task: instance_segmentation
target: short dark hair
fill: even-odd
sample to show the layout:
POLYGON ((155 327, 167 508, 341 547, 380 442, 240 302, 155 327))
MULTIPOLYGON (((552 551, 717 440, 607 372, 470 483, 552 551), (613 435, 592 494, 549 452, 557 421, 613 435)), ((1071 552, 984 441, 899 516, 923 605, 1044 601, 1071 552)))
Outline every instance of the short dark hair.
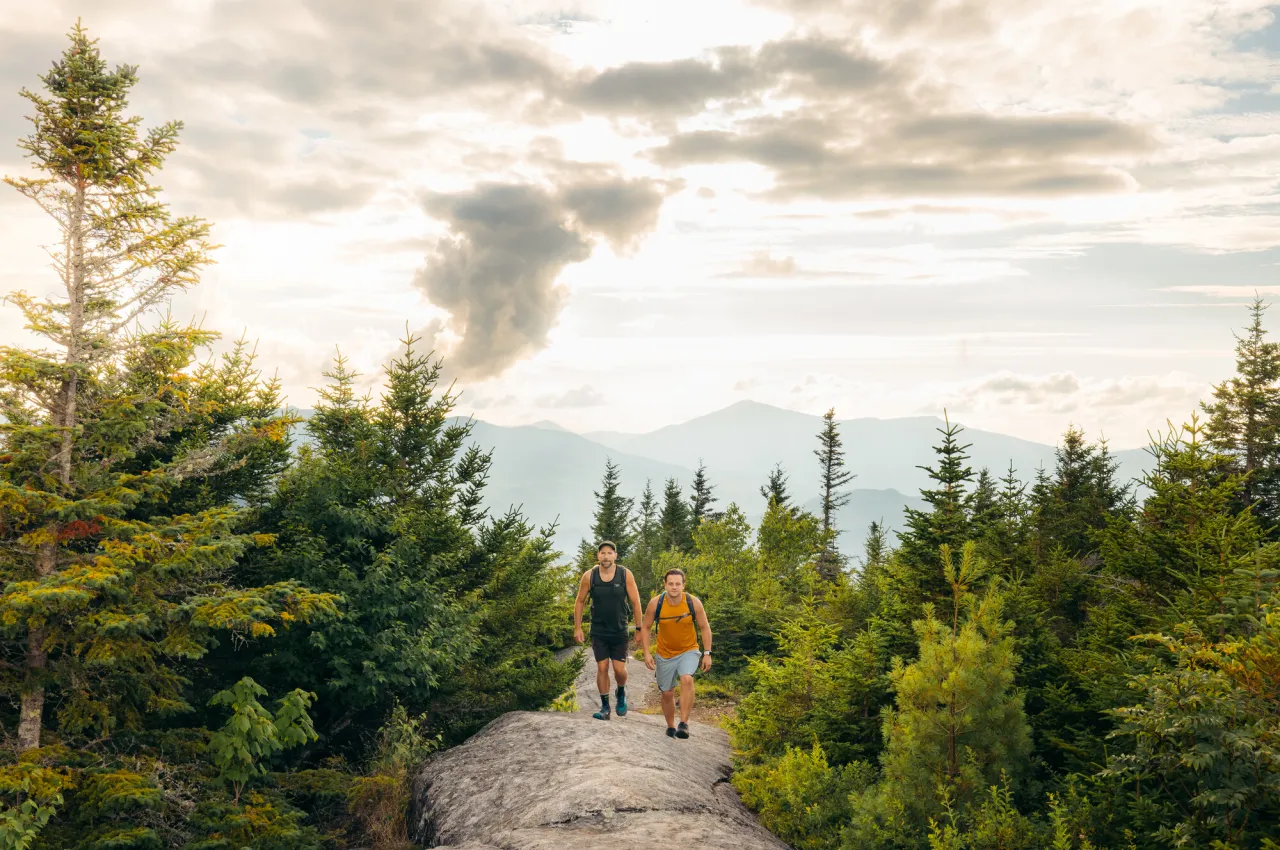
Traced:
POLYGON ((687 581, 687 577, 683 570, 676 568, 671 568, 664 575, 664 584, 666 579, 672 575, 679 575, 683 580, 687 581))
POLYGON ((617 548, 614 542, 607 540, 600 542, 597 548, 597 554, 606 547, 612 548, 616 554, 617 548))

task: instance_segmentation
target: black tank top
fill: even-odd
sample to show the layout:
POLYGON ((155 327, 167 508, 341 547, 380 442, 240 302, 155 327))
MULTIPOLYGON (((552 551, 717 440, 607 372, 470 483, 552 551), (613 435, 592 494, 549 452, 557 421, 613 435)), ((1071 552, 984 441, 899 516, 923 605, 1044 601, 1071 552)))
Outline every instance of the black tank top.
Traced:
POLYGON ((609 583, 602 580, 599 566, 592 568, 590 589, 591 609, 591 632, 592 636, 615 638, 627 636, 628 623, 626 569, 620 566, 615 566, 614 575, 609 583))

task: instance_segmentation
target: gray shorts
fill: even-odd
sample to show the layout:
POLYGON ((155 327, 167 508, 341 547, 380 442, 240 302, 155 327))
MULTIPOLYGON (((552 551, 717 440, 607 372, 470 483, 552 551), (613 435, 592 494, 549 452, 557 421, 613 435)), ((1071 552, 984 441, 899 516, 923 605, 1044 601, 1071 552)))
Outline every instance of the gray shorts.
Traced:
POLYGON ((680 677, 684 675, 693 675, 698 669, 701 658, 701 652, 695 649, 687 651, 669 659, 655 653, 656 673, 657 683, 660 691, 666 692, 675 688, 680 677))

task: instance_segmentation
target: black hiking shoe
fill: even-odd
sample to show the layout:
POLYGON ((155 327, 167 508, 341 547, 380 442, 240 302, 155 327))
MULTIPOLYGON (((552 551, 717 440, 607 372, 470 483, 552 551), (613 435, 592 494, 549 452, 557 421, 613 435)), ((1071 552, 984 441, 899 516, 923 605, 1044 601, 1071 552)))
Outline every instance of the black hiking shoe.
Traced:
POLYGON ((666 731, 667 737, 675 738, 677 733, 676 729, 672 727, 668 727, 666 731))
POLYGON ((678 728, 675 732, 675 737, 682 739, 687 739, 689 736, 689 728, 687 723, 683 721, 679 723, 678 728))

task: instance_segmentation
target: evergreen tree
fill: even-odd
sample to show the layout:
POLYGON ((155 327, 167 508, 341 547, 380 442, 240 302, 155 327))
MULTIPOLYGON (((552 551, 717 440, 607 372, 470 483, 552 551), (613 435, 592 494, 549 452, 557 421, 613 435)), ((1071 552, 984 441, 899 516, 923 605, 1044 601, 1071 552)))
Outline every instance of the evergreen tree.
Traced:
MULTIPOLYGON (((272 625, 335 610, 332 597, 313 595, 288 579, 266 588, 232 589, 223 583, 237 557, 268 540, 242 532, 229 498, 257 493, 249 481, 212 490, 203 501, 192 496, 193 481, 249 463, 260 444, 283 440, 288 420, 274 416, 215 418, 211 409, 233 389, 217 369, 191 371, 197 351, 215 339, 215 334, 165 321, 150 331, 135 328, 160 303, 197 282, 200 271, 211 262, 207 223, 196 218, 173 218, 150 180, 177 145, 178 121, 140 134, 140 118, 125 115, 136 72, 126 65, 111 71, 79 24, 70 34, 70 46, 42 81, 48 96, 22 90, 34 108, 33 133, 20 143, 43 177, 5 180, 54 219, 61 236, 52 252, 62 292, 45 300, 22 292, 9 296, 49 349, 0 348, 0 585, 0 635, 7 667, 2 685, 21 704, 16 738, 19 751, 40 747, 48 696, 59 705, 59 736, 105 737, 111 731, 138 730, 146 717, 191 710, 181 665, 207 654, 220 630, 250 638, 275 634, 272 625), (172 513, 171 496, 178 496, 193 513, 172 513)), ((261 400, 273 391, 242 381, 261 400)))
POLYGON ((787 477, 780 463, 770 472, 767 484, 760 488, 761 496, 765 498, 767 505, 775 502, 784 508, 789 505, 790 496, 786 488, 787 477))
POLYGON ((841 490, 855 478, 855 474, 845 469, 844 453, 833 408, 824 413, 824 425, 818 436, 820 447, 813 452, 819 461, 820 475, 821 519, 824 534, 832 535, 834 520, 837 511, 848 503, 850 496, 841 490))
POLYGON ((1006 473, 1000 480, 991 518, 981 539, 984 556, 1003 572, 1008 572, 1008 568, 1015 563, 1027 564, 1032 561, 1028 547, 1029 533, 1027 522, 1029 511, 1026 495, 1026 486, 1017 476, 1016 471, 1011 463, 1006 473))
POLYGON ((1023 776, 1031 742, 1021 696, 1013 687, 1018 660, 1010 624, 1002 619, 1002 597, 989 586, 980 596, 976 591, 986 575, 973 543, 967 544, 957 565, 949 548, 942 550, 943 574, 951 596, 945 608, 925 605, 925 617, 914 624, 919 640, 918 660, 908 665, 896 659, 890 674, 897 706, 884 714, 883 779, 870 799, 864 799, 862 808, 872 814, 900 804, 906 816, 923 833, 929 818, 937 818, 946 804, 962 810, 976 803, 989 787, 999 784, 1002 776, 1023 776))
POLYGON ((711 511, 711 507, 717 500, 713 493, 714 487, 709 482, 706 472, 705 464, 700 461, 692 483, 692 491, 690 499, 690 510, 689 519, 691 531, 696 531, 697 527, 706 519, 717 519, 719 515, 711 511))
POLYGON ((928 505, 928 509, 905 508, 906 531, 900 536, 899 561, 904 571, 905 589, 916 602, 925 602, 945 595, 947 588, 940 580, 937 555, 943 545, 959 550, 972 536, 972 523, 970 517, 972 497, 969 491, 974 475, 967 463, 969 444, 960 444, 958 437, 963 429, 950 423, 948 419, 939 431, 943 440, 933 448, 939 459, 936 467, 920 466, 936 485, 921 491, 921 497, 928 505))
POLYGON ((985 534, 997 520, 999 515, 999 491, 989 470, 985 467, 980 470, 969 506, 972 537, 979 537, 985 534))
POLYGON ((1096 445, 1089 444, 1079 429, 1069 428, 1055 452, 1056 465, 1053 477, 1047 482, 1038 482, 1033 494, 1036 504, 1043 547, 1051 550, 1058 546, 1069 557, 1083 557, 1096 550, 1095 534, 1105 526, 1109 518, 1120 515, 1127 507, 1127 490, 1116 483, 1117 464, 1104 441, 1096 445))
POLYGON ((652 488, 652 480, 646 480, 645 488, 641 496, 635 519, 633 549, 628 565, 636 577, 642 598, 657 592, 657 578, 654 574, 653 563, 662 550, 658 503, 652 488))
POLYGON ((663 550, 675 549, 684 552, 690 552, 693 547, 692 531, 688 506, 684 499, 678 480, 668 478, 664 491, 663 506, 659 516, 659 540, 663 550))
POLYGON ((863 564, 864 570, 882 566, 886 563, 889 551, 888 534, 883 522, 872 521, 869 526, 867 535, 864 545, 864 551, 863 564))
POLYGON ((1267 305, 1256 297, 1250 308, 1251 323, 1243 336, 1236 335, 1236 375, 1213 388, 1213 403, 1202 403, 1203 410, 1209 415, 1204 434, 1213 449, 1230 457, 1233 470, 1247 476, 1241 498, 1243 505, 1255 505, 1255 513, 1267 528, 1280 521, 1280 344, 1268 340, 1262 321, 1267 305))
POLYGON ((581 544, 580 560, 584 568, 596 563, 596 551, 601 541, 609 540, 616 544, 619 561, 630 555, 634 539, 632 531, 633 519, 632 515, 634 500, 619 495, 620 482, 619 467, 608 457, 600 491, 595 491, 596 507, 591 530, 592 539, 581 544))
POLYGON ((437 390, 441 364, 415 350, 412 338, 386 369, 387 387, 377 406, 354 395, 355 376, 339 358, 308 427, 314 439, 282 483, 264 520, 280 539, 271 557, 250 563, 245 572, 271 577, 288 574, 346 599, 345 617, 287 637, 254 664, 262 677, 319 694, 314 721, 329 749, 357 751, 399 703, 414 717, 430 710, 437 731, 458 736, 507 709, 536 708, 553 700, 567 685, 565 669, 555 663, 550 648, 562 646, 569 614, 558 594, 567 578, 554 571, 547 535, 535 536, 517 514, 490 520, 479 507, 491 456, 467 444, 471 425, 449 420, 455 396, 437 390))

